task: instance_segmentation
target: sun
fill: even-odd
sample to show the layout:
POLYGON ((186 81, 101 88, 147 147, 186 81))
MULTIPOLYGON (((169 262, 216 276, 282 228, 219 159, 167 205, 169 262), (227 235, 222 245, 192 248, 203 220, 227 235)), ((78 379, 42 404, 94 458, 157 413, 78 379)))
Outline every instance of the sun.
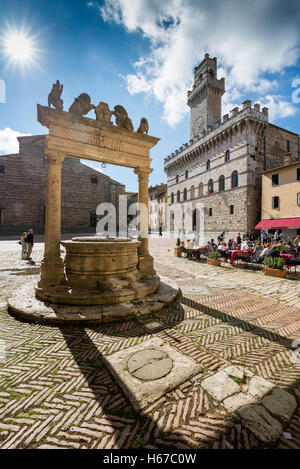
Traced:
POLYGON ((12 32, 8 34, 4 41, 4 49, 6 54, 12 61, 17 62, 24 63, 32 59, 34 52, 34 48, 32 39, 26 36, 26 34, 22 32, 12 32))
POLYGON ((7 60, 7 65, 10 66, 19 67, 23 69, 28 68, 33 65, 37 63, 37 54, 36 37, 32 35, 24 28, 16 29, 8 28, 5 34, 3 34, 1 42, 1 52, 7 60))

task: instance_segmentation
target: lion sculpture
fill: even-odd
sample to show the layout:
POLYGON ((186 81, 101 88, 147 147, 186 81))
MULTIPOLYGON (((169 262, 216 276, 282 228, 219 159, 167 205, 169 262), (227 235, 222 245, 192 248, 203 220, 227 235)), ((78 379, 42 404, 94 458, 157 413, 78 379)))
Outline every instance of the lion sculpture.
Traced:
POLYGON ((55 109, 61 111, 63 110, 63 99, 62 101, 61 96, 63 89, 63 84, 60 84, 60 82, 58 79, 52 86, 51 92, 49 93, 48 98, 48 105, 50 108, 52 104, 55 109))
POLYGON ((76 97, 72 105, 70 106, 69 111, 70 113, 78 116, 82 116, 88 113, 91 109, 95 109, 95 106, 91 104, 89 95, 85 93, 80 94, 77 98, 76 97))
POLYGON ((148 136, 149 126, 147 119, 143 117, 142 119, 141 117, 140 125, 137 131, 138 132, 143 134, 147 134, 148 136))
POLYGON ((133 131, 134 130, 133 125, 131 120, 128 116, 126 109, 122 106, 118 105, 114 107, 114 112, 112 113, 116 118, 116 125, 125 129, 133 131))

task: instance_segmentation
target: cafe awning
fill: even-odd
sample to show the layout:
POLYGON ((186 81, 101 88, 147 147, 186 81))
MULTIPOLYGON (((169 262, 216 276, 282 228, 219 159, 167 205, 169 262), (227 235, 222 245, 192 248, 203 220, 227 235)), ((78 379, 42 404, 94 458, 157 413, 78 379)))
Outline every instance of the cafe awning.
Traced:
POLYGON ((297 218, 287 218, 279 219, 263 220, 258 223, 255 228, 257 230, 264 229, 295 229, 300 228, 300 219, 299 217, 297 218))

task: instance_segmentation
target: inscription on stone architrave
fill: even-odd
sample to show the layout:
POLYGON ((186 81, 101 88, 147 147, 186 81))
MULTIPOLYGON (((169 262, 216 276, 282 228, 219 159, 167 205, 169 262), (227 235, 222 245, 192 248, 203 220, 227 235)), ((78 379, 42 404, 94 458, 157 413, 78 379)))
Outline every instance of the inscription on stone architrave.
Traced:
POLYGON ((122 146, 121 142, 102 136, 97 136, 93 135, 88 137, 88 144, 97 145, 101 146, 108 149, 116 151, 122 151, 122 146))

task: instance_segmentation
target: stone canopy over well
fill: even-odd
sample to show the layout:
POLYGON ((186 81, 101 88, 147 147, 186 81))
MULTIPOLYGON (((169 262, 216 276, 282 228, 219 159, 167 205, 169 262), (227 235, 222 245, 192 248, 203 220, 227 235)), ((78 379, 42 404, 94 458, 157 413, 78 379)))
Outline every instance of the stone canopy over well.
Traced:
MULTIPOLYGON (((158 291, 160 282, 153 267, 153 260, 148 251, 148 181, 151 170, 150 150, 160 139, 148 135, 149 126, 146 118, 142 118, 137 132, 134 131, 132 123, 124 107, 117 104, 112 112, 106 103, 100 102, 97 107, 91 104, 89 95, 83 93, 75 99, 68 112, 64 112, 61 96, 63 86, 58 81, 53 86, 48 98, 48 107, 37 104, 38 121, 50 130, 45 139, 44 153, 47 163, 46 219, 45 230, 45 251, 41 266, 41 276, 35 291, 37 299, 54 305, 72 305, 74 318, 70 317, 71 311, 60 312, 59 320, 82 320, 82 307, 100 306, 99 312, 92 310, 93 319, 102 321, 105 312, 111 318, 124 316, 118 307, 112 311, 103 311, 102 305, 117 305, 146 297, 158 291), (61 168, 65 156, 130 167, 138 177, 139 189, 138 195, 139 209, 138 241, 115 239, 111 240, 84 238, 63 243, 67 253, 64 263, 60 255, 61 233, 61 168), (91 109, 95 109, 96 119, 84 117, 91 109), (110 121, 113 114, 116 118, 116 126, 110 121), (51 103, 56 108, 52 110, 51 103)), ((31 302, 31 292, 24 301, 21 292, 10 303, 11 310, 20 315, 26 314, 26 309, 31 302)), ((39 317, 55 320, 56 310, 48 311, 46 305, 35 305, 40 314, 32 312, 32 318, 39 317)), ((135 307, 129 304, 130 315, 138 313, 135 307)), ((176 296, 172 290, 167 299, 167 303, 176 296)), ((91 320, 90 310, 85 312, 85 318, 91 320)))

